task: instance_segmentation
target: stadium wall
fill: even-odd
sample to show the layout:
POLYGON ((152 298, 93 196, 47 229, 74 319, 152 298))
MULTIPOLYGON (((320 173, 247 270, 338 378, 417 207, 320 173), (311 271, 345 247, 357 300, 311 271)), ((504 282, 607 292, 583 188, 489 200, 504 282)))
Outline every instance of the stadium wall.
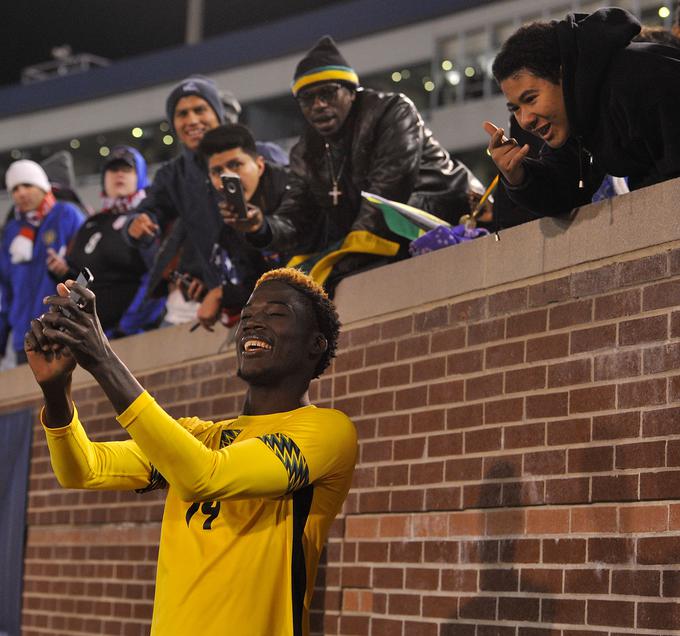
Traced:
MULTIPOLYGON (((582 209, 570 219, 543 219, 502 232, 500 243, 489 237, 355 276, 342 284, 336 298, 345 325, 340 352, 330 372, 312 386, 314 402, 346 411, 357 424, 360 441, 359 464, 343 516, 335 522, 318 579, 312 618, 313 634, 436 636, 589 636, 680 633, 680 230, 677 219, 680 179, 582 209)), ((52 476, 44 437, 36 425, 30 471, 23 619, 23 635, 148 634, 163 495, 64 491, 52 476)), ((224 332, 191 334, 182 326, 116 342, 116 350, 172 415, 227 418, 238 413, 243 387, 235 375, 235 358, 224 332)), ((123 438, 101 390, 83 375, 76 376, 75 397, 93 439, 123 438)), ((0 412, 40 404, 28 369, 5 372, 0 383, 0 412)))

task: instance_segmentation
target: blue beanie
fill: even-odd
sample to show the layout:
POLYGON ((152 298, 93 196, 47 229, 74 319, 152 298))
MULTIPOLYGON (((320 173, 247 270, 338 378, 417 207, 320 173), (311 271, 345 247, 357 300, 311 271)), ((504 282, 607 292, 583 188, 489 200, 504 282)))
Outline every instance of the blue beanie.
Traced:
POLYGON ((173 126, 174 115, 177 103, 184 97, 194 95, 203 98, 212 108, 216 114, 220 123, 224 123, 224 110, 218 87, 212 79, 199 75, 195 75, 184 79, 173 88, 166 101, 166 114, 168 122, 173 126))

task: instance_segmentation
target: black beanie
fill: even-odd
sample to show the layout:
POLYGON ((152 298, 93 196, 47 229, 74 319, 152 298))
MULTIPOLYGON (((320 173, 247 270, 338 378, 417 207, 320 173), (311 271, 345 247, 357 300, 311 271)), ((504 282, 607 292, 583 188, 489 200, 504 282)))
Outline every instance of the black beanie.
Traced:
POLYGON ((215 112, 220 123, 224 123, 224 110, 218 87, 212 79, 199 75, 195 75, 184 79, 173 88, 166 101, 166 115, 169 123, 172 125, 176 106, 180 99, 187 96, 194 95, 205 99, 215 112))
POLYGON ((320 82, 331 81, 340 81, 355 88, 359 87, 359 78, 355 71, 349 65, 338 49, 332 38, 327 35, 322 37, 297 65, 292 86, 293 95, 297 95, 300 90, 306 86, 320 82))

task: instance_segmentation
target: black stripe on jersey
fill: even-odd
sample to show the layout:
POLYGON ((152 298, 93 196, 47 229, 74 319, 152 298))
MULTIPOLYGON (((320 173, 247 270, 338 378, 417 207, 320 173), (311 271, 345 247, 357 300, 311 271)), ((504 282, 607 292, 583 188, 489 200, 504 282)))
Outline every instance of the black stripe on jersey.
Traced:
POLYGON ((309 482, 309 473, 306 460, 299 448, 291 438, 281 433, 262 435, 259 439, 272 450, 283 464, 288 474, 288 493, 301 489, 307 486, 309 482))
POLYGON ((166 489, 168 485, 167 482, 161 473, 152 465, 150 474, 149 483, 146 487, 134 490, 138 494, 144 494, 156 490, 162 489, 166 489))
POLYGON ((307 586, 307 571, 302 539, 310 510, 313 496, 313 485, 309 485, 293 493, 293 530, 291 572, 293 623, 293 636, 303 636, 303 624, 304 602, 307 586))
POLYGON ((236 438, 240 433, 242 429, 223 429, 221 433, 220 442, 220 449, 231 445, 236 438))

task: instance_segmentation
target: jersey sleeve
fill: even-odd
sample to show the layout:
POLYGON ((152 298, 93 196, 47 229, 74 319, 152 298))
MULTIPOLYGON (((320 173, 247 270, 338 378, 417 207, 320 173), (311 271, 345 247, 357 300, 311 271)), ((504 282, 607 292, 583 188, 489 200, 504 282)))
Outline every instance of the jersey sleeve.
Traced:
POLYGON ((128 490, 143 489, 149 486, 152 475, 152 468, 148 460, 135 442, 131 440, 108 442, 92 442, 88 437, 79 419, 75 404, 72 421, 66 426, 57 429, 45 427, 42 412, 40 418, 45 431, 53 469, 59 482, 63 487, 72 488, 114 490, 128 490))
POLYGON ((118 422, 125 428, 154 466, 185 501, 199 501, 264 497, 279 497, 289 492, 289 477, 286 468, 271 449, 257 437, 216 450, 208 448, 194 436, 196 431, 187 421, 179 422, 162 409, 148 393, 144 391, 118 418, 118 422))

